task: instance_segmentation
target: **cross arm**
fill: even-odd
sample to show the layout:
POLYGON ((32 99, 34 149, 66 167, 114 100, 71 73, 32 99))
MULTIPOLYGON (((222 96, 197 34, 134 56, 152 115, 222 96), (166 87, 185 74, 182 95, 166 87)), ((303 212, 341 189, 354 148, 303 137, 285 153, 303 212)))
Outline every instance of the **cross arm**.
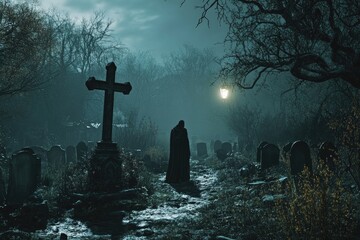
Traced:
POLYGON ((126 95, 128 95, 132 89, 132 87, 130 83, 129 82, 121 83, 116 83, 110 84, 105 81, 97 80, 96 81, 95 77, 91 77, 86 81, 86 85, 88 89, 89 90, 93 90, 97 89, 102 90, 112 90, 116 92, 121 92, 126 95))

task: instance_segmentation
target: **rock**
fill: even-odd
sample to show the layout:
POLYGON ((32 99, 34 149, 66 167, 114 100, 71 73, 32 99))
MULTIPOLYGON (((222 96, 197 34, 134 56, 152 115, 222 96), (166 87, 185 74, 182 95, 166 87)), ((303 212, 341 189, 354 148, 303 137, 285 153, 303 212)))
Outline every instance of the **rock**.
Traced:
POLYGON ((274 195, 264 195, 262 199, 263 203, 268 206, 274 206, 275 202, 276 201, 280 199, 285 199, 286 197, 286 195, 282 194, 276 194, 274 195))
POLYGON ((224 240, 234 240, 234 239, 223 236, 216 236, 215 239, 224 240))

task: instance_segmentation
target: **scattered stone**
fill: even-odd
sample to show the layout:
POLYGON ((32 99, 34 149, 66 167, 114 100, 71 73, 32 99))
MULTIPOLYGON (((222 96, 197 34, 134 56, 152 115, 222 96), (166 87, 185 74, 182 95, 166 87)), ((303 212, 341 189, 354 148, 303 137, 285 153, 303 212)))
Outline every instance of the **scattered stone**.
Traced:
POLYGON ((220 240, 234 240, 236 239, 228 238, 230 237, 220 236, 216 236, 215 239, 220 240))
POLYGON ((277 194, 273 195, 264 195, 262 198, 263 203, 267 206, 274 206, 276 201, 280 199, 285 199, 286 197, 286 195, 282 194, 277 194))

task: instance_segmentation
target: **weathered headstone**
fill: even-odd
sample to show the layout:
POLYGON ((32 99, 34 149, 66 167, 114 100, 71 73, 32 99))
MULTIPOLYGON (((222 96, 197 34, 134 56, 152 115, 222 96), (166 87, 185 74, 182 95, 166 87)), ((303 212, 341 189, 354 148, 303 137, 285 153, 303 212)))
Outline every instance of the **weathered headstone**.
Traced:
POLYGON ((220 140, 216 140, 214 143, 214 153, 218 153, 216 152, 221 149, 222 143, 220 140))
POLYGON ((228 154, 232 152, 232 147, 231 143, 227 142, 223 142, 225 143, 222 143, 221 148, 226 152, 224 153, 228 154))
POLYGON ((198 143, 197 144, 197 156, 201 158, 203 157, 207 157, 208 155, 207 151, 207 147, 206 143, 202 142, 198 143))
POLYGON ((48 152, 47 153, 48 164, 49 168, 56 169, 62 168, 66 164, 65 151, 60 146, 56 145, 57 146, 52 146, 48 152))
POLYGON ((334 145, 334 144, 328 141, 325 141, 320 145, 318 155, 319 159, 323 161, 328 167, 331 171, 335 171, 336 169, 336 163, 338 159, 338 154, 337 149, 334 145))
POLYGON ((263 147, 267 144, 269 143, 265 141, 262 141, 257 148, 257 162, 261 163, 260 162, 261 158, 261 152, 263 147))
POLYGON ((66 149, 66 159, 67 163, 75 163, 77 160, 76 153, 76 149, 75 147, 70 145, 70 147, 69 145, 66 149))
POLYGON ((300 173, 304 170, 305 166, 312 172, 312 162, 310 153, 310 149, 307 143, 303 141, 295 141, 292 145, 290 151, 290 165, 291 173, 292 175, 296 175, 300 173))
POLYGON ((88 152, 88 148, 85 142, 82 141, 78 143, 76 147, 77 157, 77 161, 82 161, 86 160, 88 152))
POLYGON ((89 180, 93 191, 112 191, 121 186, 122 162, 119 156, 119 151, 117 148, 117 144, 112 142, 113 113, 114 97, 114 92, 121 92, 126 95, 133 89, 129 82, 123 83, 115 83, 115 77, 116 67, 115 63, 112 62, 106 65, 106 81, 96 80, 95 77, 90 77, 86 82, 87 90, 104 90, 104 108, 103 113, 102 136, 102 140, 98 142, 94 153, 90 159, 90 169, 89 180))
POLYGON ((260 159, 261 166, 261 170, 264 170, 273 166, 275 166, 279 165, 280 150, 276 145, 272 144, 267 144, 261 148, 261 161, 260 159))
POLYGON ((41 160, 36 155, 32 149, 28 148, 24 148, 12 156, 9 167, 9 179, 7 195, 7 205, 19 204, 23 203, 36 189, 40 182, 41 178, 41 160))

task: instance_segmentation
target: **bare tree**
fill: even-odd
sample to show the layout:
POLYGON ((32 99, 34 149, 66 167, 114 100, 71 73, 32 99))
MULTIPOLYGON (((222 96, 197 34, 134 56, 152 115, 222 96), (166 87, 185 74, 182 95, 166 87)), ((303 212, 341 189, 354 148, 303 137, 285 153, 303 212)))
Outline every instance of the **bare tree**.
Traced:
POLYGON ((221 76, 232 79, 234 84, 241 88, 251 89, 261 80, 265 80, 268 75, 274 73, 288 72, 301 81, 320 82, 338 79, 350 83, 354 88, 360 89, 360 2, 356 0, 217 0, 203 0, 201 6, 203 13, 199 20, 199 24, 208 19, 207 15, 210 10, 215 10, 220 18, 229 28, 225 43, 228 47, 228 52, 223 58, 221 76))
POLYGON ((46 65, 47 55, 47 51, 50 47, 52 43, 51 38, 51 32, 42 14, 36 11, 34 7, 26 3, 18 4, 14 4, 6 0, 0 2, 0 96, 13 94, 27 91, 35 89, 46 81, 44 74, 44 70, 46 65))

